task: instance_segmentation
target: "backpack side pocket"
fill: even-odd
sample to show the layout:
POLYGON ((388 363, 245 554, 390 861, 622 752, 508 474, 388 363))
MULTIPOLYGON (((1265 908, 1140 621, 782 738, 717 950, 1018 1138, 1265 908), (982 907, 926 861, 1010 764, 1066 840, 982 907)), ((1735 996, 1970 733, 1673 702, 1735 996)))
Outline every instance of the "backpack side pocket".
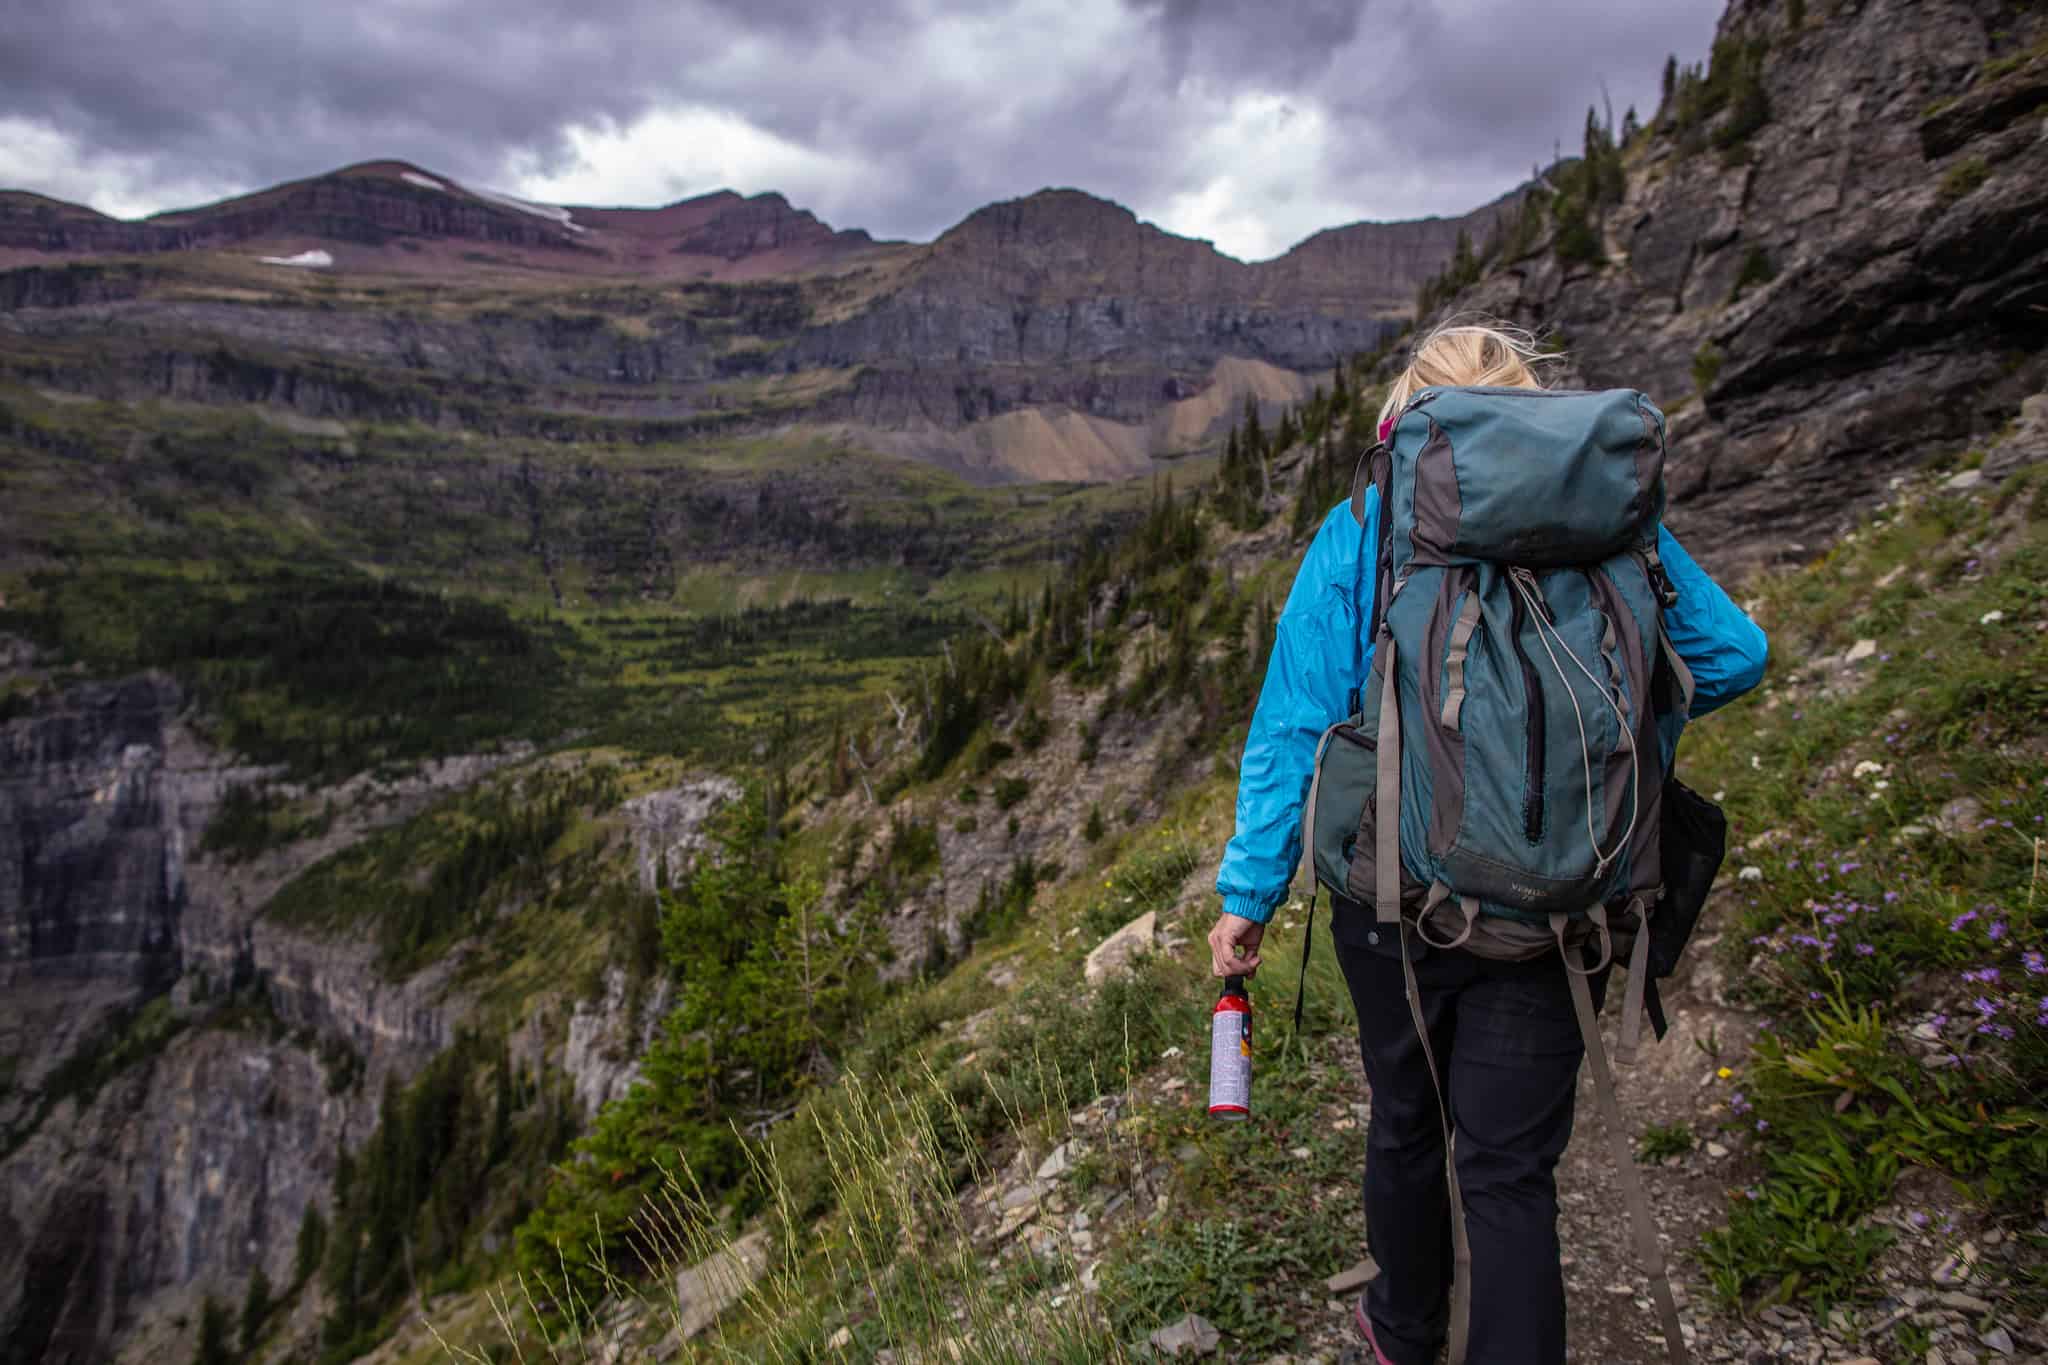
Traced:
POLYGON ((1341 894, 1352 879, 1352 862, 1362 855, 1369 865, 1372 857, 1371 839, 1359 842, 1359 833, 1377 781, 1377 740, 1365 728, 1360 717, 1355 716, 1330 728, 1322 741, 1309 798, 1304 807, 1304 845, 1315 879, 1341 894))

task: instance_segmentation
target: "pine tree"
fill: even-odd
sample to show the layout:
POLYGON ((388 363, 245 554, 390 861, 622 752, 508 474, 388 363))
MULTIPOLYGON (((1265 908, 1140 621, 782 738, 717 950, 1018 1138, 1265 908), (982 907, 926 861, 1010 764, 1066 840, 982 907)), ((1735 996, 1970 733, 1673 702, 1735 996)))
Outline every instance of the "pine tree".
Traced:
POLYGON ((1663 70, 1661 90, 1661 99, 1658 111, 1660 116, 1669 112, 1676 89, 1678 77, 1678 65, 1675 54, 1667 55, 1667 62, 1663 70))
POLYGON ((294 1260, 293 1279, 295 1285, 306 1283, 319 1267, 326 1249, 326 1222, 317 1205, 309 1201, 305 1207, 297 1237, 294 1260))
POLYGON ((193 1365, 232 1365, 235 1359, 230 1339, 230 1318, 227 1310, 209 1294, 203 1300, 199 1337, 193 1365))
POLYGON ((263 1269, 259 1264, 252 1272, 240 1317, 240 1343, 242 1354, 246 1357, 252 1355, 265 1321, 270 1313, 272 1305, 272 1289, 263 1269))

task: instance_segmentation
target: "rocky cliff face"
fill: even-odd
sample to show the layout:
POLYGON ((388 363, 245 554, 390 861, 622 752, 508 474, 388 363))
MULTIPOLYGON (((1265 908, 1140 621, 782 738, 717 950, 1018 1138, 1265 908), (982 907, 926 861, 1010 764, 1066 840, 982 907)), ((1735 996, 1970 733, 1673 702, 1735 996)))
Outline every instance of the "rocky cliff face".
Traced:
POLYGON ((1118 205, 1074 190, 1055 190, 983 208, 939 238, 897 291, 858 316, 806 335, 795 349, 803 363, 834 366, 885 358, 890 367, 967 371, 999 366, 1118 365, 1178 371, 1206 368, 1224 355, 1246 356, 1296 370, 1322 370, 1340 357, 1376 346, 1412 307, 1417 285, 1443 266, 1461 229, 1483 231, 1498 210, 1492 205, 1462 219, 1355 225, 1321 232, 1282 257, 1250 266, 1218 253, 1210 244, 1167 234, 1118 205))
POLYGON ((1720 27, 1726 45, 1761 45, 1770 119, 1726 156, 1710 146, 1724 113, 1693 151, 1668 132, 1634 147, 1625 201, 1606 218, 1604 266, 1567 265, 1541 244, 1446 306, 1484 310, 1557 330, 1584 382, 1643 387, 1672 412, 1672 523, 1723 561, 1816 551, 1897 468, 1993 438, 2048 376, 2048 64, 2039 16, 2020 7, 1949 0, 1876 0, 1807 8, 1804 26, 1790 29, 1783 4, 1735 0, 1720 27))
POLYGON ((200 855, 202 833, 227 786, 259 774, 210 752, 184 728, 181 690, 160 674, 76 687, 0 728, 0 1137, 0 1333, 11 1361, 105 1360, 111 1344, 190 1312, 202 1286, 226 1296, 259 1265, 276 1285, 289 1281, 295 1232, 308 1201, 325 1204, 337 1152, 370 1132, 384 1074, 409 1075, 447 1043, 464 1006, 442 967, 393 983, 378 971, 371 946, 317 939, 258 918, 267 898, 308 864, 512 756, 436 763, 372 797, 361 782, 335 791, 346 814, 323 836, 232 867, 200 855))

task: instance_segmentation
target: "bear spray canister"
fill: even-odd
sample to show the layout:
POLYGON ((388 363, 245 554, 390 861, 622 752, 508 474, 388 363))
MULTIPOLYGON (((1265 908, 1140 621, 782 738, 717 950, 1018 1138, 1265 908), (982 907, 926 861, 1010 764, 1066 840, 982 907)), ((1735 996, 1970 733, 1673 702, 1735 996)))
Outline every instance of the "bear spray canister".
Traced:
POLYGON ((1252 1062, 1252 1013, 1244 976, 1228 976, 1212 1013, 1211 1068, 1209 1112, 1213 1118, 1238 1121, 1248 1119, 1252 1062))

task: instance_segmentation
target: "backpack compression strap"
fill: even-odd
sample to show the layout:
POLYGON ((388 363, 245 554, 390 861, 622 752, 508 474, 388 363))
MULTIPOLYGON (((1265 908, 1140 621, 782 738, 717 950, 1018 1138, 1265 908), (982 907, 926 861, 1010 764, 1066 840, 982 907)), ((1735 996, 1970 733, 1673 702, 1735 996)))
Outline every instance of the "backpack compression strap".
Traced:
POLYGON ((1411 958, 1407 922, 1399 920, 1400 948, 1406 999, 1437 1098, 1441 1125, 1445 1143, 1445 1162, 1454 1256, 1454 1271, 1451 1292, 1447 1365, 1466 1365, 1471 1317, 1471 1253, 1456 1160, 1456 1136, 1420 1001, 1420 993, 1411 958))
POLYGON ((1574 967, 1569 952, 1564 949, 1565 916, 1552 915, 1552 931, 1557 935, 1582 1040, 1593 1071, 1596 1091, 1641 1263, 1648 1278, 1663 1330, 1669 1365, 1690 1365, 1659 1238, 1639 1173, 1636 1169, 1597 1022, 1586 978, 1599 970, 1582 971, 1574 967))

